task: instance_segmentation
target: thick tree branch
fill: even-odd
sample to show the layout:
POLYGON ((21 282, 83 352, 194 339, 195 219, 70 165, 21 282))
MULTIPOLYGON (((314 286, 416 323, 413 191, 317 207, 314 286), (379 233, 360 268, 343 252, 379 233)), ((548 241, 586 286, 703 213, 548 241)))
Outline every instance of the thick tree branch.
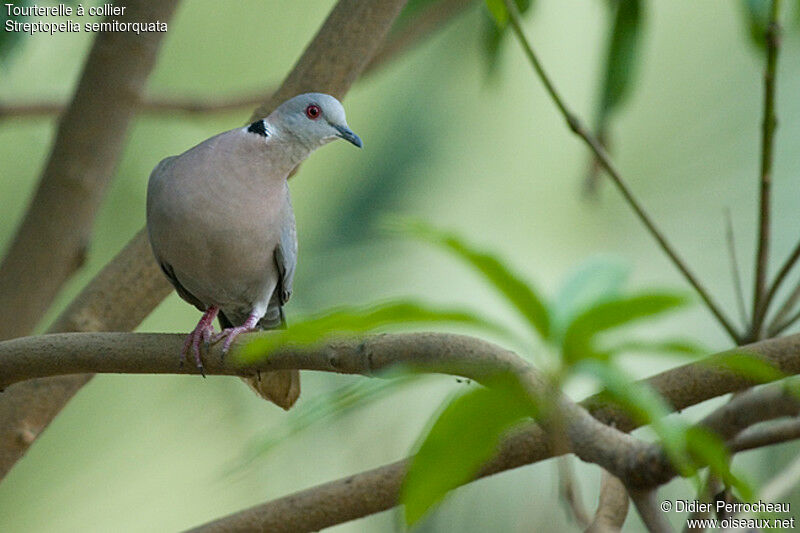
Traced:
POLYGON ((324 91, 339 98, 344 96, 375 54, 396 17, 405 4, 405 0, 387 0, 368 2, 361 2, 357 0, 340 0, 312 41, 278 90, 269 97, 251 116, 252 120, 265 117, 284 100, 304 92, 324 91))
POLYGON ((551 98, 562 115, 571 131, 583 140, 593 152, 634 212, 664 252, 702 299, 709 310, 732 339, 738 343, 739 335, 732 323, 667 239, 635 196, 624 180, 600 141, 586 128, 577 116, 569 109, 546 73, 522 28, 520 18, 513 0, 504 0, 510 16, 510 25, 517 36, 527 57, 551 98))
MULTIPOLYGON (((765 298, 770 242, 770 194, 771 190, 774 142, 774 136, 777 124, 775 105, 777 62, 780 40, 779 16, 781 0, 772 0, 767 28, 765 36, 766 40, 767 59, 764 77, 764 115, 762 129, 759 216, 759 227, 756 258, 753 306, 753 320, 749 341, 761 338, 763 322, 772 296, 776 292, 771 290, 765 298)), ((781 278, 773 286, 776 290, 781 278)))
POLYGON ((758 423, 783 417, 800 415, 800 397, 797 392, 799 381, 797 377, 788 380, 750 389, 732 398, 729 402, 713 411, 702 420, 700 424, 716 433, 725 440, 731 440, 745 430, 758 423))
MULTIPOLYGON (((123 251, 101 270, 49 329, 49 333, 73 332, 133 330, 171 290, 150 254, 142 253, 148 251, 146 232, 140 232, 123 251)), ((92 374, 72 374, 34 380, 9 387, 0 397, 0 479, 6 474, 63 406, 92 376, 92 374)))
MULTIPOLYGON (((375 0, 368 2, 353 0, 340 0, 278 92, 282 94, 293 95, 309 90, 324 91, 342 96, 377 48, 406 0, 375 0)), ((153 260, 145 232, 141 231, 111 263, 87 287, 57 324, 57 328, 68 328, 70 324, 81 324, 83 329, 128 330, 135 328, 170 291, 169 286, 153 260)), ((4 476, 72 396, 90 379, 91 375, 71 375, 22 383, 11 387, 0 397, 0 480, 4 476)), ((277 101, 274 97, 258 114, 266 113, 277 101)))
MULTIPOLYGON (((401 484, 408 464, 407 459, 314 487, 243 510, 191 530, 198 532, 217 532, 263 530, 282 532, 314 531, 390 509, 396 505, 401 484)), ((718 359, 726 357, 728 353, 722 352, 699 362, 676 367, 644 381, 662 395, 675 410, 680 410, 718 396, 748 388, 753 384, 739 375, 722 369, 717 363, 718 359)), ((501 444, 495 457, 484 466, 476 477, 483 477, 554 457, 550 441, 538 425, 531 424, 509 435, 501 444)), ((746 347, 750 353, 757 354, 787 374, 800 373, 800 335, 785 338, 768 340, 746 347)), ((580 403, 600 421, 630 432, 638 426, 623 410, 607 403, 599 396, 593 396, 580 403)))
MULTIPOLYGON (((256 366, 245 368, 237 366, 232 358, 222 362, 216 347, 205 360, 208 374, 242 375, 258 369, 269 370, 294 368, 370 374, 395 361, 404 360, 427 371, 454 372, 477 379, 491 370, 519 371, 514 355, 501 348, 470 337, 433 334, 380 335, 368 339, 335 341, 321 348, 282 350, 256 366)), ((186 373, 193 371, 191 367, 179 368, 177 355, 183 336, 159 334, 91 333, 51 335, 0 342, 0 374, 4 383, 45 375, 93 371, 145 373, 155 372, 186 373)), ((270 530, 304 531, 317 529, 390 508, 394 505, 406 463, 401 462, 325 485, 323 489, 313 489, 245 511, 225 520, 225 525, 263 523, 270 530), (323 496, 332 502, 353 501, 346 507, 332 506, 320 501, 323 496), (276 523, 285 524, 286 529, 272 529, 276 523), (297 510, 287 516, 286 505, 297 510)), ((588 447, 575 450, 581 457, 627 477, 627 482, 637 486, 662 482, 674 475, 668 464, 664 465, 658 448, 636 448, 636 457, 627 457, 629 449, 610 452, 605 447, 607 442, 619 443, 613 429, 589 424, 567 406, 571 445, 588 447)), ((677 410, 723 394, 747 388, 753 383, 720 365, 728 355, 724 352, 698 362, 673 369, 646 380, 677 410)), ((533 424, 510 435, 503 443, 496 457, 485 466, 479 475, 484 476, 553 456, 552 443, 539 426, 533 424)), ((786 374, 800 373, 800 335, 769 340, 746 347, 748 352, 760 356, 786 374)), ((637 427, 624 411, 596 396, 581 402, 598 421, 629 431, 637 427)), ((629 440, 621 444, 634 446, 629 440)))
MULTIPOLYGON (((95 39, 73 98, 59 125, 51 153, 32 202, 0 267, 0 340, 27 334, 34 328, 63 285, 84 263, 95 215, 122 149, 130 122, 147 79, 154 65, 164 33, 102 32, 95 39)), ((169 21, 177 5, 177 0, 130 0, 123 18, 129 21, 169 21)))
MULTIPOLYGON (((321 346, 281 349, 256 365, 242 368, 234 356, 223 358, 220 345, 212 345, 204 363, 206 374, 253 375, 256 370, 267 371, 289 369, 314 370, 369 376, 398 363, 417 371, 457 375, 481 382, 499 374, 515 374, 533 399, 552 403, 556 419, 563 425, 567 439, 565 452, 572 451, 582 459, 599 464, 623 480, 636 484, 649 483, 654 468, 640 468, 631 457, 641 458, 652 446, 602 423, 547 384, 525 361, 512 352, 473 337, 428 333, 423 334, 389 335, 333 341, 321 346)), ((108 333, 66 333, 16 339, 0 343, 0 389, 18 381, 37 377, 89 372, 110 373, 195 373, 191 365, 180 366, 178 356, 184 340, 184 335, 108 333)))

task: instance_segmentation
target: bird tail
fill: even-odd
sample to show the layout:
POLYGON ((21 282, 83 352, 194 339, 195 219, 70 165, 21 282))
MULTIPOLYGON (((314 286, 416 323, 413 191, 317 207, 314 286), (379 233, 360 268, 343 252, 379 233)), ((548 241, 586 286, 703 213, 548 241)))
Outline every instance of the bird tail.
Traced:
POLYGON ((257 376, 242 378, 245 383, 258 395, 262 398, 271 402, 286 410, 290 409, 294 404, 298 398, 300 393, 300 376, 298 370, 283 370, 263 373, 257 376))
MULTIPOLYGON (((241 378, 259 397, 274 403, 286 411, 292 407, 300 395, 300 376, 298 370, 282 370, 278 371, 260 373, 256 376, 241 378)), ((279 310, 279 321, 265 317, 258 325, 263 329, 285 328, 286 324, 282 309, 279 310)), ((218 316, 220 325, 223 329, 235 326, 221 311, 218 316)))

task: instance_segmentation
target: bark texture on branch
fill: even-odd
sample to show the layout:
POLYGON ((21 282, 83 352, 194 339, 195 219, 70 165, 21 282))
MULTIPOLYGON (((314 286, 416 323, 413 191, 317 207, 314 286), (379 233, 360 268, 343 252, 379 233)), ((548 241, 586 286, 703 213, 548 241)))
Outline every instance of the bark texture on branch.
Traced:
MULTIPOLYGON (((282 348, 267 359, 249 367, 238 366, 234 358, 221 359, 218 345, 204 358, 208 374, 246 375, 257 370, 275 370, 291 368, 370 375, 398 361, 427 372, 453 373, 479 380, 498 372, 523 373, 534 391, 542 385, 515 354, 495 345, 467 336, 430 333, 418 333, 335 340, 319 346, 282 348)), ((179 366, 175 355, 184 338, 175 334, 88 333, 48 335, 0 342, 0 374, 5 383, 45 375, 89 371, 143 373, 190 373, 195 369, 179 366)), ((269 530, 310 531, 394 507, 406 463, 400 462, 261 505, 220 520, 216 527, 248 528, 257 520, 269 530), (353 505, 331 508, 325 502, 348 500, 353 505), (288 516, 285 505, 296 510, 288 516)), ((610 425, 629 431, 636 427, 624 411, 595 396, 582 402, 594 418, 587 420, 587 413, 567 400, 559 400, 572 450, 583 459, 597 463, 622 478, 630 486, 643 487, 661 484, 675 475, 659 448, 619 434, 610 425)), ((679 409, 730 392, 750 387, 752 383, 718 364, 728 356, 726 352, 670 370, 645 380, 679 409)), ((540 427, 532 423, 505 438, 496 456, 479 472, 479 477, 549 458, 555 454, 551 440, 540 427)), ((757 421, 797 412, 796 402, 788 402, 781 383, 741 395, 738 401, 758 406, 761 414, 736 423, 736 432, 757 421)), ((747 351, 764 359, 787 374, 800 373, 800 335, 760 342, 746 347, 747 351)), ((715 420, 727 420, 727 405, 703 420, 707 427, 715 427, 715 420)))
MULTIPOLYGON (((162 276, 154 260, 147 255, 130 251, 146 249, 148 236, 141 231, 123 251, 114 258, 92 281, 60 316, 49 329, 49 333, 133 330, 172 289, 162 276)), ((92 374, 73 373, 32 380, 11 386, 0 397, 0 480, 8 472, 41 432, 80 388, 91 379, 92 374)))
MULTIPOLYGON (((400 488, 408 463, 406 459, 300 491, 284 497, 257 505, 195 528, 194 532, 225 532, 263 530, 282 532, 310 532, 387 510, 397 505, 400 488)), ((748 388, 752 383, 729 371, 720 368, 714 363, 727 354, 723 352, 700 361, 671 369, 644 380, 665 398, 675 410, 680 410, 716 397, 748 388)), ((476 477, 480 478, 554 457, 549 440, 538 424, 531 424, 513 433, 503 440, 495 457, 484 466, 476 477)), ((789 337, 763 341, 746 347, 749 352, 760 356, 787 374, 800 374, 800 334, 789 337)), ((626 432, 639 427, 620 409, 606 403, 597 395, 580 402, 594 417, 607 424, 612 424, 626 432)), ((746 430, 739 437, 750 436, 751 430, 746 430)), ((789 431, 781 434, 789 438, 794 434, 789 431)), ((774 442, 768 438, 758 442, 774 442)))
MULTIPOLYGON (((375 0, 368 2, 356 0, 340 0, 274 98, 259 109, 261 114, 271 109, 283 94, 293 95, 313 89, 343 96, 381 42, 406 0, 375 0)), ((91 282, 57 323, 57 329, 68 328, 71 323, 83 324, 82 330, 133 330, 171 290, 153 260, 145 232, 141 231, 111 263, 91 282)), ((10 387, 0 398, 0 480, 4 477, 41 432, 80 388, 90 379, 90 375, 71 375, 23 383, 10 387)))
MULTIPOLYGON (((95 39, 73 98, 58 127, 53 147, 30 206, 0 267, 0 340, 27 334, 32 331, 63 285, 84 264, 95 216, 122 150, 130 122, 134 115, 147 79, 156 62, 157 52, 166 33, 100 32, 95 39)), ((178 0, 128 0, 125 16, 116 18, 132 22, 169 21, 178 3, 178 0)))
POLYGON ((298 94, 309 92, 325 92, 341 99, 371 60, 407 0, 385 0, 365 2, 360 0, 340 0, 279 89, 251 115, 251 119, 255 120, 266 116, 282 102, 298 94))

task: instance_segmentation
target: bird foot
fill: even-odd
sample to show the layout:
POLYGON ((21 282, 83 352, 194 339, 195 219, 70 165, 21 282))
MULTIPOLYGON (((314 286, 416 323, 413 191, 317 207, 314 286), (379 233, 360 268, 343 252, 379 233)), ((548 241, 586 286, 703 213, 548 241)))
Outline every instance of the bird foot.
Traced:
POLYGON ((213 325, 213 321, 218 311, 217 308, 212 307, 204 314, 193 331, 187 336, 181 354, 180 361, 181 367, 188 358, 190 351, 193 356, 197 369, 205 377, 204 369, 201 357, 201 343, 208 345, 216 334, 213 325))
POLYGON ((232 344, 238 335, 249 332, 257 331, 257 328, 246 325, 235 327, 225 329, 219 333, 215 334, 211 340, 212 344, 224 339, 222 351, 223 358, 227 354, 232 344))

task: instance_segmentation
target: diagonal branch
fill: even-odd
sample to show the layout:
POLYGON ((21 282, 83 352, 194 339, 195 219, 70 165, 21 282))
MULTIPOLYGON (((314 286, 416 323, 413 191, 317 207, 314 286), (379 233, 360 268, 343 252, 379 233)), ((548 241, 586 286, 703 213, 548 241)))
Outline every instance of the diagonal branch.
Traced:
POLYGON ((531 45, 524 33, 516 7, 513 0, 504 0, 509 13, 511 27, 518 38, 528 59, 545 87, 547 92, 559 110, 571 130, 585 142, 608 173, 626 201, 663 251, 699 295, 709 310, 733 340, 738 341, 739 335, 732 323, 667 239, 634 195, 611 160, 609 155, 598 139, 594 137, 575 114, 569 109, 546 73, 531 45))
POLYGON ((778 319, 785 315, 787 313, 800 297, 800 285, 799 285, 787 301, 786 304, 792 303, 792 306, 786 306, 780 310, 783 312, 777 314, 774 322, 770 327, 768 331, 769 337, 773 337, 782 333, 800 319, 800 309, 796 310, 792 315, 780 322, 778 319))
POLYGON ((725 210, 725 234, 728 247, 730 265, 731 269, 731 274, 737 306, 741 319, 745 325, 748 321, 740 272, 737 256, 735 242, 735 238, 731 213, 729 208, 725 210))
MULTIPOLYGON (((764 77, 764 114, 762 131, 759 214, 759 227, 755 271, 755 282, 753 304, 753 321, 750 333, 750 340, 755 340, 761 337, 763 323, 774 289, 765 298, 770 242, 770 194, 771 190, 774 142, 774 136, 777 124, 775 105, 777 61, 780 45, 780 35, 779 16, 781 0, 772 0, 766 34, 767 60, 764 77)), ((777 285, 772 286, 777 290, 777 285)))
MULTIPOLYGON (((368 2, 353 0, 340 0, 281 87, 279 93, 294 95, 310 88, 343 96, 378 47, 406 0, 375 0, 368 2)), ((54 327, 69 329, 76 324, 84 330, 130 330, 136 327, 171 290, 152 257, 145 231, 140 231, 111 263, 91 282, 54 327)), ((12 386, 0 397, 0 480, 4 477, 37 437, 76 392, 90 379, 91 375, 80 374, 32 381, 12 386)), ((262 107, 259 113, 265 113, 270 107, 262 107)))
MULTIPOLYGON (((73 98, 60 122, 49 158, 30 206, 0 266, 0 339, 17 337, 32 331, 63 285, 84 263, 95 216, 125 142, 128 125, 133 117, 146 81, 155 63, 158 50, 165 33, 100 32, 95 39, 73 98)), ((169 21, 179 1, 138 0, 130 2, 123 19, 130 21, 169 21)))
MULTIPOLYGON (((415 19, 396 31, 392 31, 365 68, 362 76, 372 74, 393 61, 412 48, 427 39, 473 5, 476 4, 475 0, 440 0, 426 7, 415 19)), ((200 114, 221 113, 260 106, 275 90, 274 86, 257 91, 232 95, 219 98, 196 98, 173 96, 143 96, 137 107, 137 113, 162 115, 166 113, 200 114)), ((0 119, 39 117, 61 114, 65 110, 66 104, 56 101, 0 103, 0 119)))
MULTIPOLYGON (((783 282, 800 258, 800 242, 798 242, 784 263, 771 286, 768 294, 766 298, 765 309, 765 314, 770 303, 779 289, 783 282)), ((786 315, 792 310, 800 298, 800 285, 798 285, 787 298, 774 316, 768 329, 768 335, 771 336, 774 331, 780 328, 786 315)))

